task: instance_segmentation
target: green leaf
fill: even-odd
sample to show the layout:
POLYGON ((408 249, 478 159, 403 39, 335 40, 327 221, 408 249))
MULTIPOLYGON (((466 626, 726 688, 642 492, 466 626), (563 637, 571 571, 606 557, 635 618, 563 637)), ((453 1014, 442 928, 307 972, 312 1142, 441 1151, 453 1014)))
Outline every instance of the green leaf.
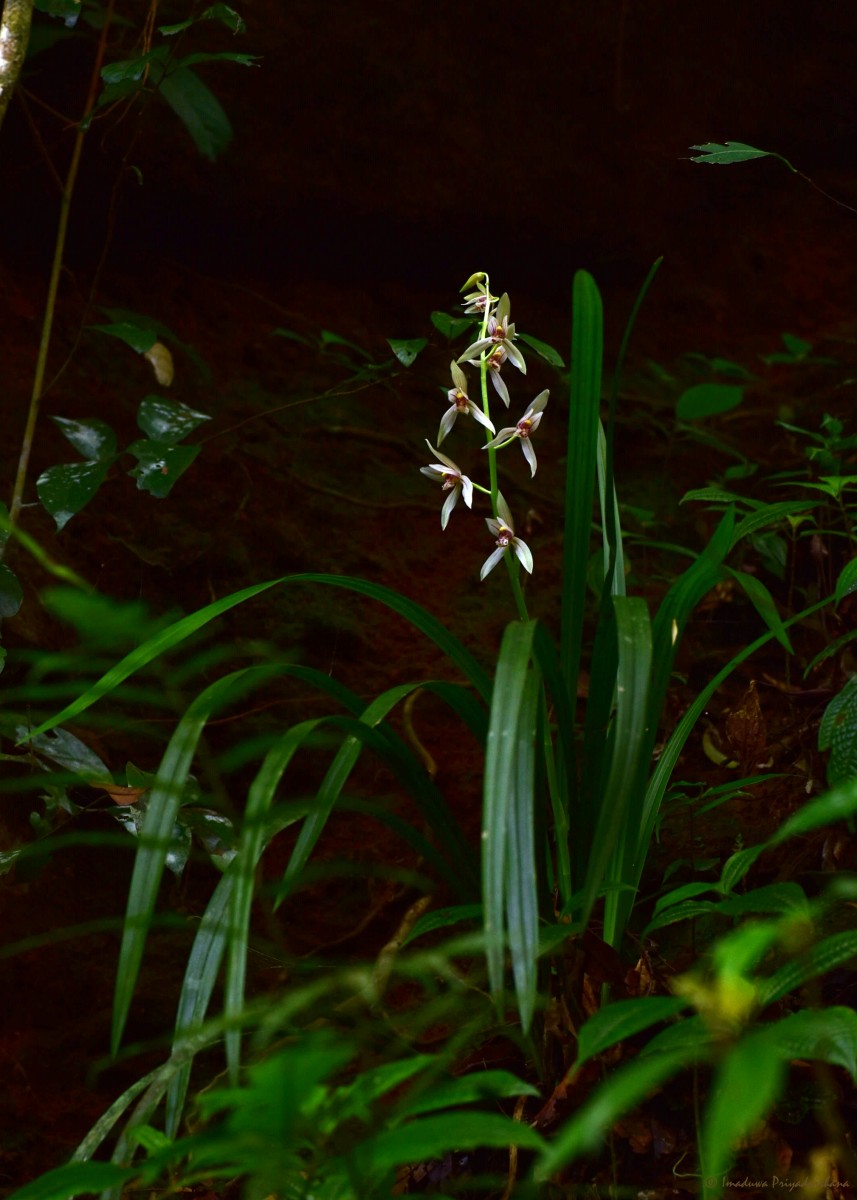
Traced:
POLYGON ((850 560, 841 571, 836 583, 835 594, 835 600, 838 605, 844 597, 857 590, 857 557, 850 560))
POLYGON ((700 155, 691 157, 691 161, 699 163, 718 164, 727 164, 746 161, 756 158, 770 156, 779 158, 780 156, 771 152, 761 150, 740 142, 726 142, 722 144, 710 142, 705 144, 691 145, 691 149, 701 151, 700 155))
POLYGON ((112 782, 112 776, 107 766, 97 754, 78 738, 67 730, 58 728, 48 733, 29 735, 25 727, 19 726, 16 730, 16 738, 26 740, 29 750, 88 781, 101 782, 112 782))
POLYGON ((522 341, 533 349, 546 361, 551 365, 559 369, 564 368, 565 364, 561 355, 550 345, 530 335, 523 333, 517 333, 517 340, 522 341))
POLYGON ((170 75, 194 65, 218 62, 231 62, 246 66, 254 66, 258 61, 260 56, 239 52, 194 52, 178 60, 170 67, 170 75))
MULTIPOLYGON (((397 1112, 397 1119, 399 1114, 411 1116, 446 1108, 451 1108, 487 1100, 539 1095, 538 1089, 505 1070, 488 1069, 474 1071, 456 1078, 439 1080, 425 1091, 418 1093, 414 1099, 406 1099, 397 1112)), ((426 1056, 426 1065, 432 1062, 431 1056, 426 1056)))
POLYGON ((418 938, 436 930, 465 922, 477 921, 482 919, 482 904, 468 904, 448 907, 437 909, 425 914, 417 920, 409 933, 404 945, 409 945, 418 938))
POLYGON ((233 135, 232 126, 222 106, 207 86, 186 66, 168 73, 160 80, 159 93, 180 119, 190 135, 199 153, 212 162, 227 149, 233 135))
POLYGON ((469 316, 463 317, 456 317, 440 311, 433 311, 430 317, 432 323, 439 332, 450 340, 456 339, 469 330, 475 323, 474 318, 469 316))
POLYGON ((137 488, 148 492, 158 498, 166 497, 180 477, 194 461, 201 449, 200 445, 180 446, 171 446, 158 441, 140 440, 129 445, 128 451, 138 459, 138 465, 127 473, 137 479, 137 488))
POLYGON ((100 1162, 75 1162, 50 1170, 15 1191, 15 1200, 71 1200, 75 1197, 96 1194, 122 1185, 140 1175, 140 1168, 121 1167, 112 1163, 100 1162))
POLYGON ((0 620, 12 617, 19 611, 23 600, 23 591, 20 581, 13 571, 4 563, 0 562, 0 620))
POLYGON ((689 1006, 689 1001, 678 997, 642 997, 608 1004, 587 1020, 580 1030, 574 1069, 578 1070, 583 1064, 625 1039, 675 1016, 689 1006))
POLYGON ((726 567, 727 572, 738 582, 766 625, 789 654, 794 653, 788 636, 769 590, 757 577, 745 572, 726 567))
POLYGON ((818 746, 821 751, 830 750, 830 758, 827 765, 827 782, 832 786, 857 777, 857 677, 852 677, 826 707, 819 727, 818 746))
POLYGON ((397 1165, 440 1158, 449 1151, 491 1147, 506 1148, 511 1145, 534 1151, 543 1150, 547 1143, 530 1125, 495 1113, 463 1111, 426 1117, 364 1139, 354 1154, 356 1169, 365 1179, 377 1179, 380 1173, 397 1165))
POLYGON ((857 958, 857 930, 846 930, 828 937, 817 944, 806 949, 781 967, 765 980, 758 982, 758 1001, 760 1009, 777 1001, 805 982, 857 958))
POLYGON ((81 12, 81 0, 35 0, 34 8, 38 11, 51 16, 59 17, 65 20, 67 25, 74 25, 81 12))
POLYGON ((137 424, 149 438, 156 442, 173 445, 181 441, 191 432, 211 417, 196 411, 181 403, 169 400, 156 395, 149 395, 140 404, 137 419, 137 424))
POLYGON ((505 629, 496 667, 485 756, 482 834, 482 870, 484 925, 489 982, 494 1002, 501 1005, 504 981, 505 928, 508 919, 516 921, 514 952, 519 1003, 530 1018, 535 997, 535 975, 538 938, 536 884, 531 835, 524 833, 525 842, 520 857, 512 845, 519 823, 525 827, 527 811, 532 821, 532 744, 535 732, 530 665, 536 621, 510 623, 505 629))
POLYGON ((857 1083, 857 1012, 851 1007, 833 1006, 817 1010, 803 1010, 789 1015, 766 1030, 767 1037, 777 1048, 783 1059, 809 1059, 844 1068, 857 1083))
MULTIPOLYGON (((729 1051, 719 1067, 713 1081, 710 1101, 706 1111, 700 1138, 702 1175, 718 1182, 727 1171, 734 1157, 734 1147, 772 1107, 785 1082, 786 1067, 781 1050, 771 1042, 764 1031, 745 1036, 729 1051)), ((721 1195, 718 1187, 705 1194, 721 1195)))
POLYGON ((147 69, 152 64, 162 62, 165 57, 165 48, 157 48, 137 58, 109 63, 101 69, 101 79, 108 85, 135 83, 142 79, 147 69))
POLYGON ((36 481, 37 492, 43 505, 56 522, 57 530, 61 530, 75 514, 79 512, 94 496, 107 474, 110 464, 97 462, 63 464, 47 469, 36 481))
POLYGON ((676 405, 676 415, 679 420, 692 421, 726 412, 735 408, 742 402, 744 389, 737 385, 708 382, 695 385, 687 389, 679 398, 676 405))
POLYGON ((171 36, 178 33, 183 32, 198 22, 208 20, 214 20, 222 22, 235 34, 245 32, 245 23, 238 13, 226 4, 217 3, 205 9, 200 15, 176 24, 159 27, 158 32, 165 36, 171 36))
POLYGON ((52 419, 67 439, 85 459, 95 462, 111 462, 116 454, 116 435, 111 427, 99 419, 75 420, 54 416, 52 419))
POLYGON ((157 341, 158 335, 154 328, 135 324, 126 320, 104 325, 95 325, 87 327, 92 330, 103 333, 120 340, 132 348, 139 354, 147 353, 157 341))
POLYGON ((406 367, 411 366, 417 356, 429 342, 426 338, 415 338, 410 340, 392 339, 387 340, 397 359, 406 367))

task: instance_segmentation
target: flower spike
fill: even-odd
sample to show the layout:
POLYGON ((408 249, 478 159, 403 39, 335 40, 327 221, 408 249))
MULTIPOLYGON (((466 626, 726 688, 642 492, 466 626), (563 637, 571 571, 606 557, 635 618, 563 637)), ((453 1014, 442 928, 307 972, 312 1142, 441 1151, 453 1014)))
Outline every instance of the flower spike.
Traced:
POLYGON ((514 323, 510 323, 510 303, 508 293, 504 293, 501 297, 494 313, 488 320, 486 331, 487 336, 472 343, 460 357, 458 362, 469 360, 479 356, 485 351, 500 346, 505 350, 509 359, 522 373, 526 375, 526 363, 521 353, 513 343, 516 336, 514 323))

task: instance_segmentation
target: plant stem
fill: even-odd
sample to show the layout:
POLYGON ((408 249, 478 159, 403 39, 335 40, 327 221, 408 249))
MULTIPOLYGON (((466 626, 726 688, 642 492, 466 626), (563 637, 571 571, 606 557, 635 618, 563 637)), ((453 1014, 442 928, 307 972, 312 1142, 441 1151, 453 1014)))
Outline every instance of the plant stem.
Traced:
POLYGON ((77 128, 71 159, 62 190, 58 225, 32 390, 25 431, 23 436, 9 513, 9 520, 12 528, 18 523, 38 416, 46 369, 59 280, 63 261, 69 214, 81 157, 86 128, 86 120, 94 108, 115 0, 108 1, 89 84, 83 116, 77 128))

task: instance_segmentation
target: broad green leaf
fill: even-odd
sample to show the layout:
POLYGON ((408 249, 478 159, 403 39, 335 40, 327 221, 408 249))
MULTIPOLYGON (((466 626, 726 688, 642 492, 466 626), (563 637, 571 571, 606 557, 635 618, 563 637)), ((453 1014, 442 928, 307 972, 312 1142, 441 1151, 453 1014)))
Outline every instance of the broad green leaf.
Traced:
POLYGON ((193 462, 201 449, 200 445, 186 445, 172 446, 162 442, 147 440, 139 440, 129 445, 128 450, 138 461, 138 465, 127 473, 137 479, 137 488, 148 492, 158 498, 165 498, 181 476, 193 462))
POLYGON ((643 997, 615 1002, 604 1007, 587 1020, 580 1030, 574 1069, 578 1070, 583 1064, 625 1039, 675 1016, 689 1006, 689 1001, 683 998, 662 996, 664 997, 643 997))
POLYGON ((687 389, 679 398, 676 405, 676 415, 679 420, 692 421, 726 412, 737 407, 743 400, 743 388, 739 386, 708 382, 695 385, 687 389))
POLYGON ((119 61, 108 64, 101 69, 101 79, 108 85, 136 82, 142 79, 147 70, 152 64, 162 62, 165 57, 165 48, 157 48, 137 58, 119 61))
POLYGON ((23 600, 23 591, 20 581, 13 571, 4 563, 0 562, 0 620, 14 616, 20 608, 23 600))
POLYGON ((691 145, 691 149, 701 151, 700 155, 691 157, 691 161, 700 163, 717 164, 727 164, 746 161, 756 158, 770 156, 780 158, 777 154, 759 149, 737 141, 732 141, 721 144, 712 142, 698 145, 691 145))
POLYGON ((547 1143, 530 1125, 498 1114, 463 1110, 451 1113, 425 1117, 386 1131, 362 1141, 354 1154, 355 1169, 367 1179, 378 1178, 379 1173, 397 1165, 440 1158, 452 1150, 460 1151, 484 1147, 506 1148, 511 1145, 533 1151, 543 1150, 547 1143))
POLYGON ((805 1009, 789 1015, 766 1030, 767 1037, 778 1049, 783 1059, 807 1059, 821 1061, 844 1068, 857 1083, 857 1012, 851 1007, 833 1006, 816 1010, 805 1009))
POLYGON ((109 462, 115 457, 117 445, 115 433, 111 427, 99 419, 75 420, 54 416, 52 419, 67 439, 85 459, 95 462, 109 462))
POLYGON ((99 782, 112 781, 111 773, 101 758, 84 743, 66 729, 59 728, 36 736, 29 735, 25 726, 18 726, 15 731, 15 737, 26 741, 29 749, 36 754, 75 774, 88 781, 99 782))
POLYGON ((200 154, 213 162, 226 150, 233 137, 232 126, 219 101, 198 76, 187 67, 182 67, 162 76, 159 85, 159 93, 183 123, 200 154))
POLYGON ((649 1057, 640 1057, 610 1075, 587 1101, 559 1128, 551 1142, 537 1157, 534 1169, 535 1180, 545 1182, 553 1175, 579 1158, 599 1149, 618 1118, 628 1112, 696 1057, 693 1047, 684 1047, 649 1057))
POLYGON ((640 1051, 640 1057, 679 1051, 691 1053, 690 1062, 704 1060, 708 1055, 713 1035, 709 1026, 701 1015, 693 1014, 669 1025, 649 1039, 640 1051))
POLYGON ((155 395, 149 395, 141 402, 137 417, 137 424, 149 438, 156 442, 174 445, 181 441, 191 432, 210 418, 207 414, 196 411, 183 404, 155 395))
POLYGON ((440 311, 433 311, 430 318, 432 323, 439 332, 450 340, 455 340, 469 330, 474 324, 474 318, 469 316, 463 317, 456 317, 440 311))
POLYGON ((786 1067, 781 1050, 772 1043, 765 1032, 756 1032, 739 1040, 722 1061, 715 1075, 700 1137, 702 1175, 710 1181, 703 1194, 712 1197, 721 1195, 720 1181, 731 1165, 735 1152, 733 1148, 771 1109, 785 1083, 786 1067))
POLYGON ((768 526, 780 524, 785 520, 792 519, 813 509, 819 507, 817 503, 802 501, 784 501, 759 506, 756 510, 743 517, 735 526, 732 541, 732 549, 743 539, 749 537, 768 526))
POLYGON ((411 366, 420 352, 424 349, 429 341, 425 338, 403 339, 386 339, 396 357, 405 367, 411 366))
POLYGON ((523 333, 517 333, 517 340, 521 341, 532 348, 546 361, 551 365, 559 369, 564 368, 565 364, 561 355, 550 345, 530 335, 523 333))
POLYGON ((159 338, 155 329, 147 325, 140 325, 127 321, 122 321, 104 325, 95 325, 88 328, 119 339, 140 354, 147 353, 159 338))
POLYGON ((841 690, 828 704, 821 719, 818 735, 818 747, 822 752, 830 750, 830 756, 827 766, 827 780, 831 787, 857 777, 857 678, 852 677, 841 690))
POLYGON ((808 980, 815 978, 843 964, 857 959, 857 930, 846 930, 832 935, 815 945, 811 946, 782 966, 769 977, 758 984, 758 1000, 761 1009, 779 1000, 808 980))
POLYGON ((88 462, 75 464, 64 464, 49 468, 36 481, 37 492, 44 507, 55 520, 58 531, 63 529, 70 519, 90 501, 107 475, 109 464, 98 462, 88 462))
POLYGON ((857 779, 846 783, 806 804, 783 823, 766 845, 775 846, 793 837, 836 822, 850 819, 857 811, 857 779))
POLYGON ((786 916, 809 915, 808 899, 802 887, 793 882, 782 882, 762 886, 743 893, 731 895, 717 905, 718 911, 730 916, 749 914, 775 914, 786 916))
POLYGON ((122 1167, 108 1162, 74 1162, 48 1171, 15 1191, 15 1200, 71 1200, 76 1197, 101 1193, 106 1189, 121 1186, 140 1175, 140 1167, 122 1167))

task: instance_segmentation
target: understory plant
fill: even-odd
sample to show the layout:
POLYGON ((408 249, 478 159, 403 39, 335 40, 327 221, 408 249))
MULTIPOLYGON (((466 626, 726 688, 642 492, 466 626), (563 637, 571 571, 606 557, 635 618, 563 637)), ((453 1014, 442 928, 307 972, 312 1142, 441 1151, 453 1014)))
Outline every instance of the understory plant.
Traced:
MULTIPOLYGON (((137 838, 113 996, 112 1052, 122 1047, 163 878, 197 797, 191 773, 211 718, 281 679, 297 679, 336 710, 278 730, 263 746, 238 746, 246 778, 220 869, 186 962, 169 1051, 163 1068, 127 1093, 80 1148, 74 1166, 21 1194, 63 1197, 173 1172, 185 1181, 246 1175, 252 1195, 272 1191, 272 1172, 298 1196, 364 1196, 398 1166, 479 1146, 513 1145, 534 1156, 518 1173, 533 1194, 595 1144, 595 1133, 675 1072, 696 1061, 718 1069, 700 1145, 702 1170, 724 1171, 733 1143, 777 1093, 798 1022, 768 1034, 754 1022, 765 1006, 847 957, 852 946, 808 935, 791 956, 800 965, 807 946, 820 948, 810 971, 757 978, 757 968, 771 947, 791 949, 786 921, 796 910, 806 931, 824 907, 790 892, 734 894, 761 848, 727 862, 718 887, 662 896, 652 927, 704 911, 739 919, 760 913, 766 920, 726 935, 706 975, 690 972, 674 997, 639 997, 606 1007, 584 1031, 566 1083, 587 1057, 672 1017, 693 1034, 696 1059, 677 1033, 612 1079, 545 1145, 546 1121, 532 1129, 521 1118, 534 1085, 505 1075, 445 1088, 384 1003, 391 977, 414 954, 424 987, 433 977, 458 978, 449 964, 484 954, 490 999, 467 1032, 474 1044, 487 1028, 512 1031, 544 1084, 553 1085, 546 1006, 575 986, 565 973, 562 946, 589 933, 597 916, 609 947, 622 949, 666 789, 684 744, 717 687, 756 650, 826 604, 831 596, 785 621, 774 621, 711 680, 672 731, 651 768, 675 656, 692 609, 718 580, 740 530, 731 507, 724 512, 709 544, 666 592, 653 619, 643 598, 627 594, 613 456, 618 370, 601 423, 602 317, 599 290, 587 272, 575 276, 559 629, 529 615, 540 553, 521 537, 513 484, 501 493, 497 455, 520 447, 531 475, 538 469, 533 437, 545 438, 561 408, 544 390, 516 401, 513 371, 525 376, 524 346, 558 367, 556 351, 516 331, 507 294, 496 295, 481 271, 466 283, 465 314, 434 323, 465 343, 451 363, 451 386, 426 475, 446 491, 440 520, 449 538, 453 509, 480 505, 492 540, 478 583, 496 604, 495 569, 504 564, 514 608, 491 673, 436 616, 406 597, 372 581, 308 573, 254 584, 155 630, 51 716, 17 726, 18 755, 76 770, 52 740, 90 709, 224 615, 271 589, 332 588, 385 605, 446 653, 460 681, 418 680, 387 689, 368 702, 326 674, 269 653, 208 683, 183 707, 154 777, 95 778, 111 797, 136 789, 127 826, 137 838), (418 807, 418 823, 378 806, 376 813, 408 843, 421 865, 406 881, 426 896, 441 887, 450 903, 440 914, 414 907, 372 969, 346 978, 341 1004, 405 1043, 373 1070, 358 1063, 359 1040, 335 1042, 309 1027, 312 1001, 299 989, 290 1010, 248 1004, 246 981, 258 871, 275 837, 292 825, 297 835, 285 868, 267 893, 274 909, 301 887, 320 838, 364 750, 370 751, 418 807), (399 735, 389 718, 421 689, 432 692, 477 740, 485 755, 481 847, 475 851, 412 741, 399 735), (227 1087, 198 1102, 210 1125, 181 1138, 194 1063, 202 1051, 224 1045, 227 1087), (297 797, 283 786, 298 754, 333 742, 333 755, 315 794, 297 797), (447 442, 470 419, 484 431, 485 484, 463 470, 447 442), (756 1059, 763 1064, 766 1086, 735 1115, 716 1096, 756 1059), (435 952, 421 939, 468 920, 479 933, 435 952), (470 1112, 471 1101, 510 1102, 517 1097, 515 1129, 508 1113, 470 1112), (582 716, 576 711, 584 663, 591 679, 582 716), (116 1131, 109 1165, 89 1160, 116 1131), (297 1096, 289 1079, 305 1070, 313 1086, 297 1096), (507 971, 512 976, 517 1025, 510 1020, 507 971), (518 415, 515 425, 497 419, 496 404, 518 415), (593 556, 593 507, 598 537, 593 556)), ((853 812, 852 791, 810 808, 780 831, 779 840, 853 812)), ((824 1047, 841 1014, 832 1012, 801 1031, 803 1054, 841 1065, 824 1047)), ((443 1060, 451 1070, 464 1040, 443 1060)), ((844 1042, 855 1033, 844 1017, 844 1042)))

